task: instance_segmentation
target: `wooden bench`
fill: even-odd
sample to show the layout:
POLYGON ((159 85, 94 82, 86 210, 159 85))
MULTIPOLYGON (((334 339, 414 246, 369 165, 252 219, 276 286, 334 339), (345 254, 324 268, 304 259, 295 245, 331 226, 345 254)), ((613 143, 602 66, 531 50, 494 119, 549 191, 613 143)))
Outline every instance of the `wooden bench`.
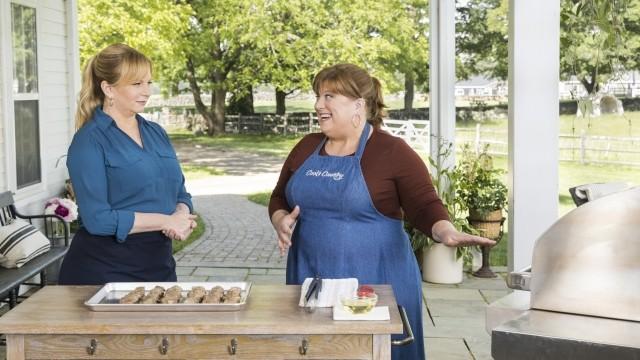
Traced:
POLYGON ((42 225, 40 229, 51 242, 51 249, 47 252, 31 260, 19 268, 4 268, 0 267, 0 302, 8 302, 11 308, 15 307, 18 302, 20 285, 32 285, 42 287, 47 284, 47 269, 50 265, 57 264, 64 256, 68 250, 69 246, 69 228, 67 224, 63 222, 62 218, 56 215, 22 215, 16 210, 12 193, 9 190, 0 194, 0 224, 5 225, 12 219, 18 218, 27 220, 30 223, 34 224, 34 219, 42 225), (57 221, 62 222, 64 229, 59 236, 55 232, 57 221), (34 277, 40 273, 40 283, 29 283, 28 280, 34 277))

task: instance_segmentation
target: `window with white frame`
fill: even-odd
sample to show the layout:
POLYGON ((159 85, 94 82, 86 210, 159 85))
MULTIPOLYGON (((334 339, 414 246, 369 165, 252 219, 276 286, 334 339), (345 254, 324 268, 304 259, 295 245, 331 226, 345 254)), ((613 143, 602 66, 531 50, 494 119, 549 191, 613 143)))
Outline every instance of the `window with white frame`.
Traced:
POLYGON ((17 189, 40 183, 42 179, 41 174, 41 166, 39 128, 39 97, 38 86, 37 53, 36 8, 26 6, 12 2, 11 7, 12 26, 11 30, 12 38, 13 69, 12 86, 14 113, 16 183, 17 189))

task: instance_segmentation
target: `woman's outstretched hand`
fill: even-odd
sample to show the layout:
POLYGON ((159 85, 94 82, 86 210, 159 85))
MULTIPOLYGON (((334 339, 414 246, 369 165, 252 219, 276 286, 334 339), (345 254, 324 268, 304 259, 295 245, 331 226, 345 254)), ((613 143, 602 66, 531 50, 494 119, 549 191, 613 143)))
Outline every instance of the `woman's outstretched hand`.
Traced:
POLYGON ((432 233, 434 240, 443 244, 449 247, 455 247, 475 245, 484 246, 492 246, 496 244, 495 241, 479 236, 473 235, 458 231, 451 222, 444 220, 440 220, 433 225, 432 229, 432 233))
POLYGON ((292 212, 290 213, 285 210, 277 210, 272 216, 272 224, 278 236, 278 246, 280 250, 280 254, 283 256, 291 245, 291 238, 295 224, 300 213, 300 207, 296 205, 292 212))

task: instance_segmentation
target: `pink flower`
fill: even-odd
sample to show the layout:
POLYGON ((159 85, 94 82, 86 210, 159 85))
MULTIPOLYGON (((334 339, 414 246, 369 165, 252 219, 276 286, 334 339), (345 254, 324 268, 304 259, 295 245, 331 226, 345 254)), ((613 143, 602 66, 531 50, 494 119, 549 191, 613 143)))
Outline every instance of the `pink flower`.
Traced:
POLYGON ((78 214, 77 210, 77 206, 72 200, 64 198, 56 198, 51 199, 46 202, 45 207, 45 214, 49 215, 54 214, 58 216, 62 217, 65 222, 71 222, 77 219, 78 214))
POLYGON ((63 217, 63 218, 69 215, 70 212, 69 209, 68 209, 61 205, 58 205, 55 210, 54 212, 61 217, 63 217))

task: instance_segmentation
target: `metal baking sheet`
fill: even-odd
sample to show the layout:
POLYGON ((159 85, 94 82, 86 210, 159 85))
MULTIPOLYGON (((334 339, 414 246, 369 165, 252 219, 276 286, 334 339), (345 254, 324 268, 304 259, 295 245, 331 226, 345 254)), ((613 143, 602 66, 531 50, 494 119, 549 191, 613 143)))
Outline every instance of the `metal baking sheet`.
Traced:
POLYGON ((101 289, 88 300, 84 303, 88 308, 94 311, 120 311, 124 312, 139 311, 237 311, 243 309, 246 305, 251 289, 251 282, 115 282, 105 284, 101 289), (241 291, 240 303, 228 304, 223 303, 217 304, 186 304, 182 303, 172 304, 120 304, 118 300, 137 287, 144 287, 146 293, 156 286, 161 286, 166 289, 176 285, 180 286, 183 290, 182 295, 186 296, 187 292, 196 286, 202 286, 208 291, 216 286, 220 286, 226 291, 233 287, 239 287, 241 291))

